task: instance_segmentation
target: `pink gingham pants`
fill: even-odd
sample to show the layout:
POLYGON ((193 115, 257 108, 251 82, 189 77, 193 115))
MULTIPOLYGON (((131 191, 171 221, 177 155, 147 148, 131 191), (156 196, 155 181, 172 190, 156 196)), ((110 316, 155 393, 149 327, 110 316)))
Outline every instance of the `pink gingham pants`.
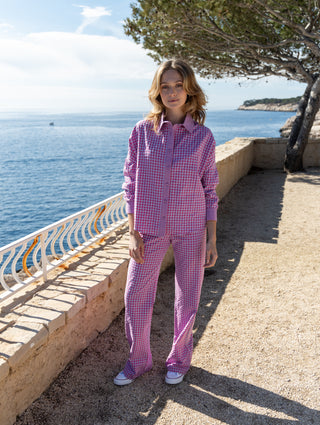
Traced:
POLYGON ((153 308, 155 299, 160 268, 162 260, 168 248, 172 243, 175 257, 175 293, 174 316, 174 337, 171 351, 166 361, 166 365, 168 370, 185 374, 190 366, 193 348, 193 336, 192 331, 199 303, 204 272, 205 254, 205 230, 202 232, 192 233, 181 236, 172 236, 166 235, 162 237, 147 235, 142 235, 145 246, 145 253, 144 264, 138 264, 132 259, 130 260, 125 295, 125 329, 130 348, 129 358, 124 369, 124 373, 128 378, 133 379, 152 368, 152 356, 150 348, 150 333, 153 308))

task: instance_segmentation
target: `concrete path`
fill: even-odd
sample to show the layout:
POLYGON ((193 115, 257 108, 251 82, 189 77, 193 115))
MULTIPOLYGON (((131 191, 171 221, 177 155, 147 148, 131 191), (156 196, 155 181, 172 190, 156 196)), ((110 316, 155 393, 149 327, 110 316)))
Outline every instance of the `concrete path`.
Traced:
POLYGON ((153 369, 129 386, 120 388, 113 385, 112 379, 124 365, 128 350, 123 328, 123 312, 105 333, 101 334, 57 379, 47 391, 17 420, 16 425, 99 425, 168 424, 293 425, 320 424, 320 174, 320 169, 308 169, 306 173, 299 173, 288 177, 282 172, 256 172, 242 179, 222 201, 219 210, 218 241, 219 259, 213 272, 206 274, 194 335, 195 347, 192 366, 183 383, 175 387, 164 384, 164 363, 172 342, 174 284, 173 269, 161 274, 154 313, 152 333, 153 369))

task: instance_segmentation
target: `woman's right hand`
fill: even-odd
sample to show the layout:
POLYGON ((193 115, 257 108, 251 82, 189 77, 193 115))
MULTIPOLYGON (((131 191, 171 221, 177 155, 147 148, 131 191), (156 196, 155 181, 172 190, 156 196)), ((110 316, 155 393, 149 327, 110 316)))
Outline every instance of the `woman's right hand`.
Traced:
POLYGON ((144 243, 142 238, 139 232, 135 230, 131 232, 130 231, 129 252, 130 255, 137 263, 142 264, 144 263, 144 243))

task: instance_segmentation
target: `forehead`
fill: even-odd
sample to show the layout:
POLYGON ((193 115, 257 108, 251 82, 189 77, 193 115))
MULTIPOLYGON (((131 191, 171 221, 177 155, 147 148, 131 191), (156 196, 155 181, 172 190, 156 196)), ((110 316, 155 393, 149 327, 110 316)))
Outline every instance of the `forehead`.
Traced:
POLYGON ((173 69, 169 69, 164 72, 161 77, 161 83, 168 83, 172 82, 183 81, 183 79, 181 75, 177 70, 173 69))

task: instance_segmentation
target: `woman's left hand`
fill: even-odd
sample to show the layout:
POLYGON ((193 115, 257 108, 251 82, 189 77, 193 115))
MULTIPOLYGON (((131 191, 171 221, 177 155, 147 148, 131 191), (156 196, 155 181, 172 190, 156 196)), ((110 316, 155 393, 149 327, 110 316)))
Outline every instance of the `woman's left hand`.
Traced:
POLYGON ((208 240, 206 244, 206 260, 205 258, 206 263, 205 263, 204 267, 208 268, 209 267, 213 267, 215 264, 218 257, 217 249, 216 246, 216 242, 211 240, 208 240))

